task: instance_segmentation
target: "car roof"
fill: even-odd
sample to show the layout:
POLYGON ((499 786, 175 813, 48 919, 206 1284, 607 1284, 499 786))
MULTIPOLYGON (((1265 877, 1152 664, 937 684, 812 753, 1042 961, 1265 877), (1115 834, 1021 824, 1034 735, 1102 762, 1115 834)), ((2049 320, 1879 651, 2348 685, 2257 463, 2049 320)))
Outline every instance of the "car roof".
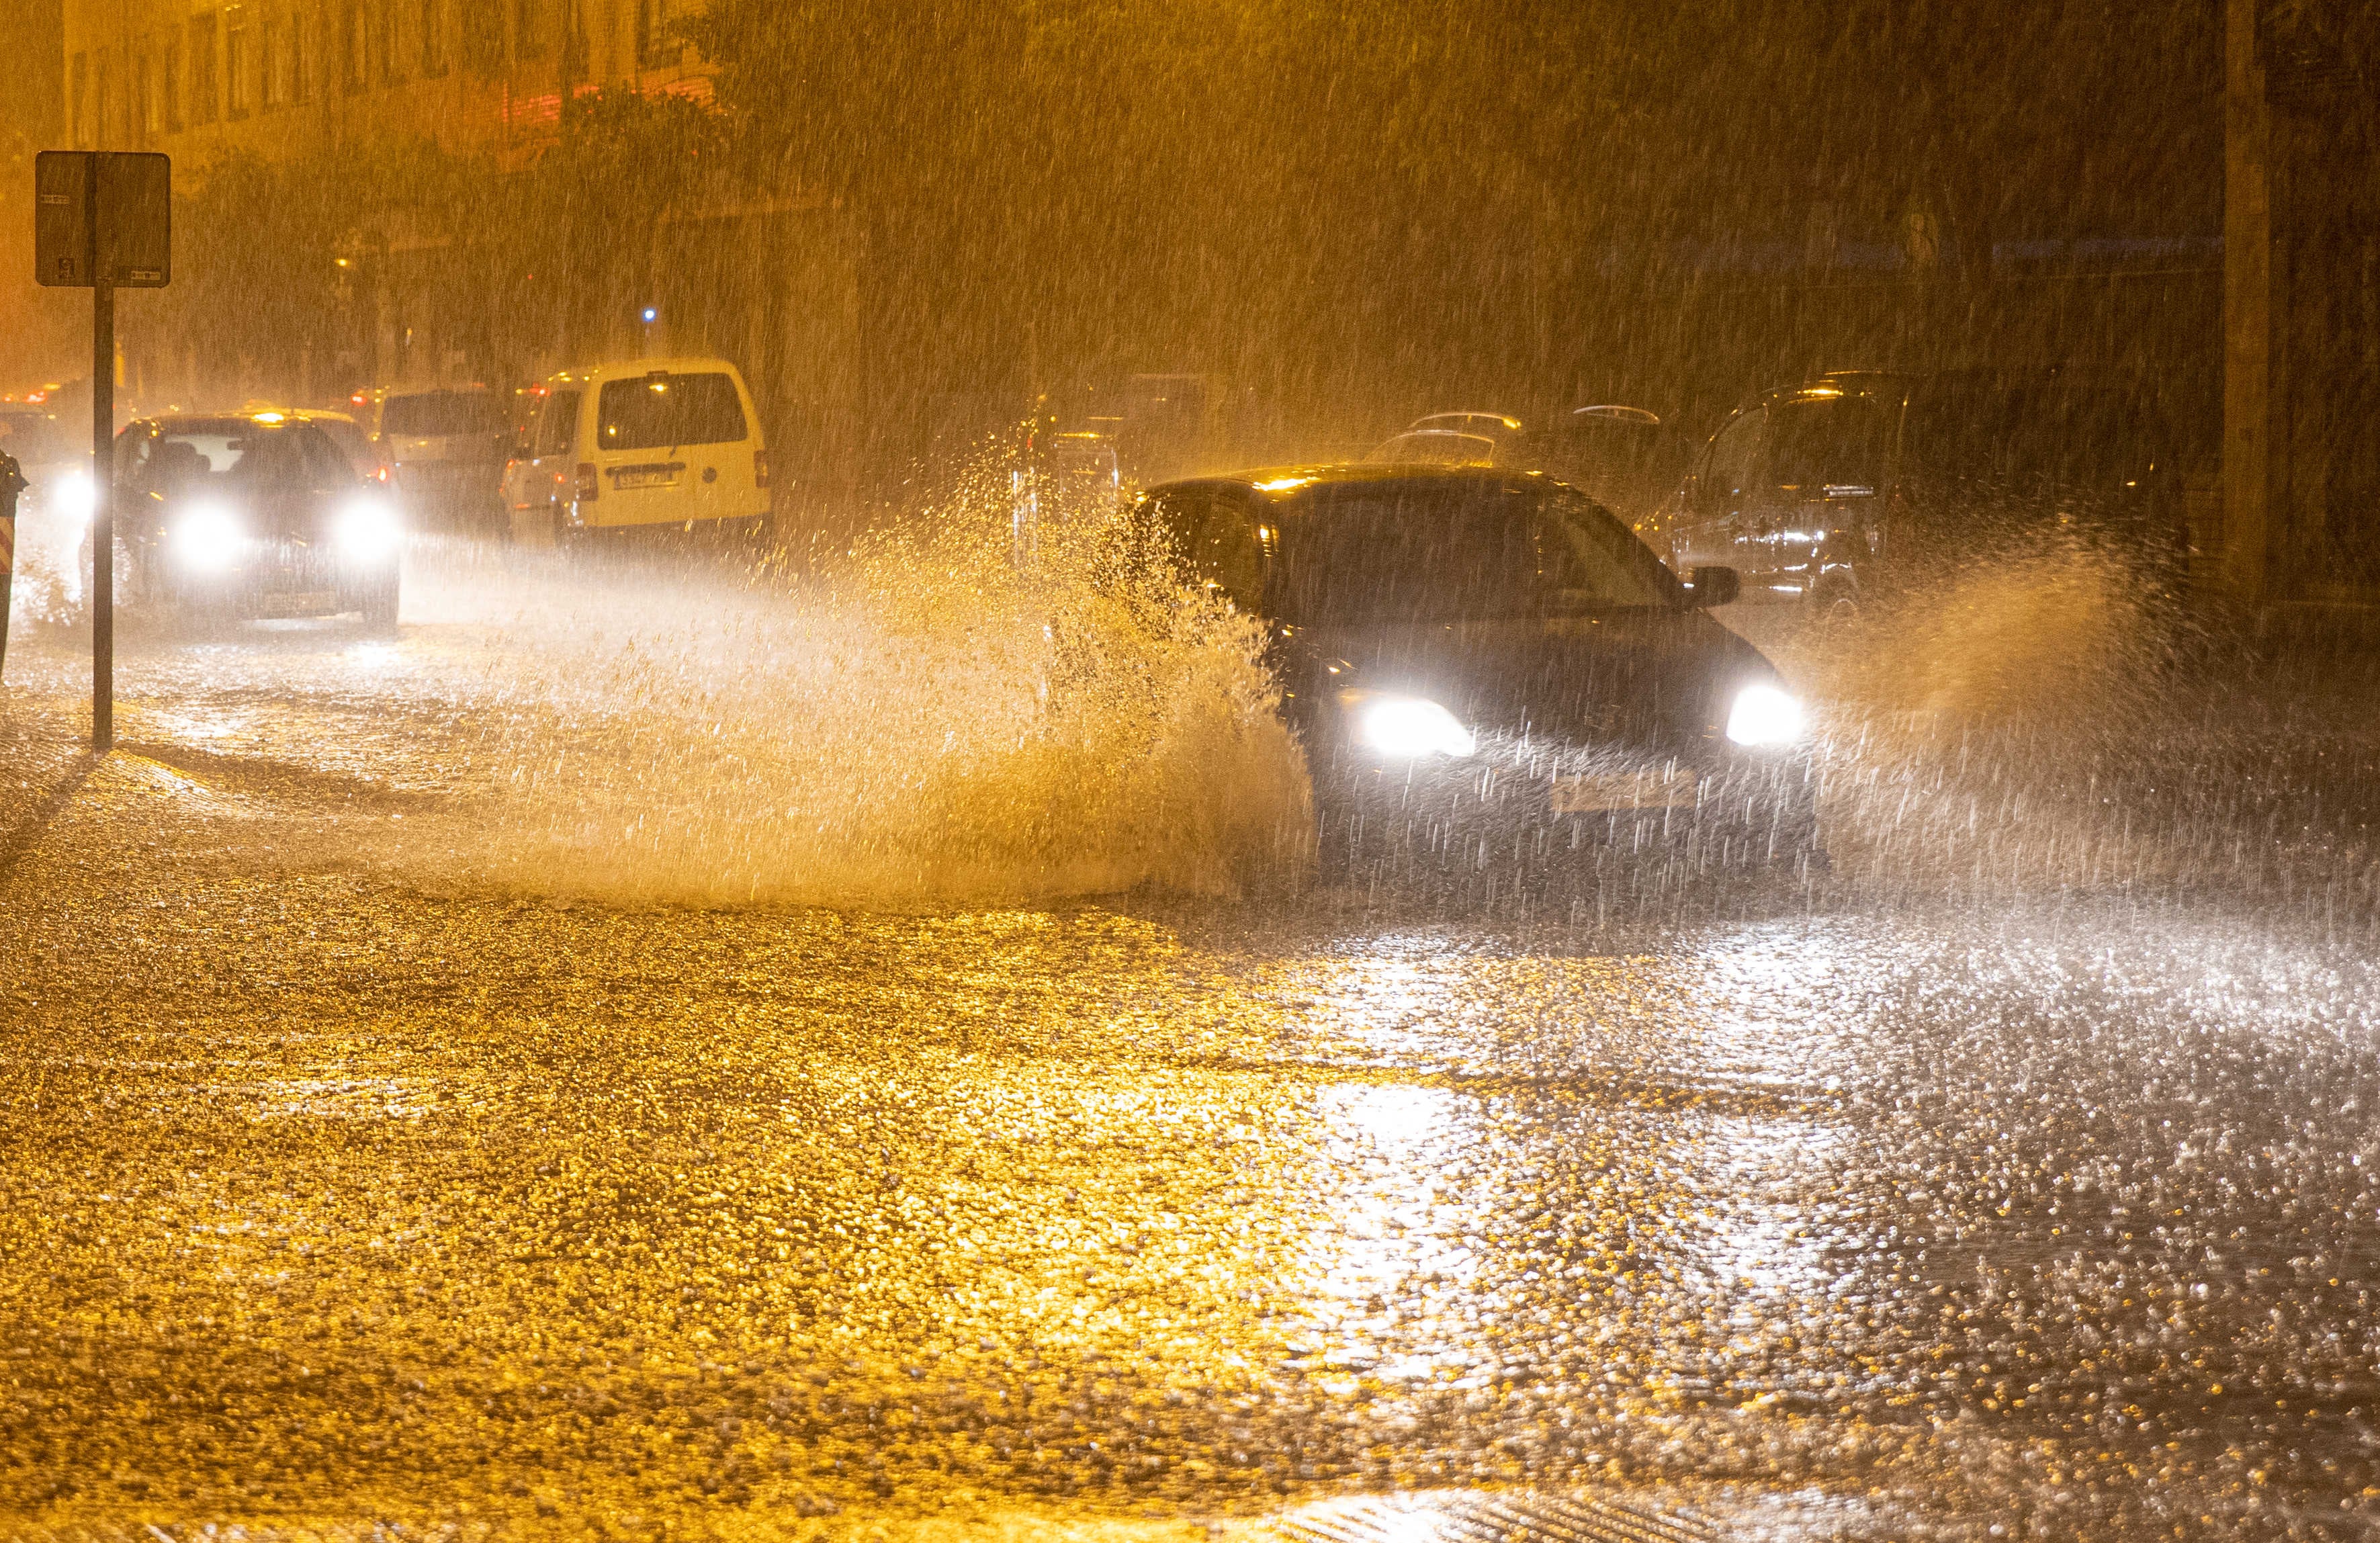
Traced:
POLYGON ((634 379, 655 373, 724 372, 741 378, 732 362, 718 357, 692 356, 674 356, 608 362, 556 372, 547 377, 543 384, 585 384, 621 379, 634 379))
POLYGON ((1396 482, 1450 485, 1507 485, 1522 481, 1558 485, 1539 473, 1492 468, 1432 466, 1411 463, 1338 463, 1279 467, 1177 480, 1148 490, 1152 494, 1174 491, 1229 489, 1253 492, 1276 504, 1310 487, 1354 486, 1396 482))
POLYGON ((163 429, 177 425, 247 422, 270 431, 289 425, 310 421, 309 416, 299 409, 259 409, 214 412, 181 411, 148 415, 135 421, 163 429))
POLYGON ((1425 415, 1408 425, 1408 430, 1427 430, 1456 424, 1478 424, 1484 428, 1490 425, 1506 432, 1519 432, 1523 427, 1522 419, 1508 414, 1483 410, 1450 410, 1425 415))

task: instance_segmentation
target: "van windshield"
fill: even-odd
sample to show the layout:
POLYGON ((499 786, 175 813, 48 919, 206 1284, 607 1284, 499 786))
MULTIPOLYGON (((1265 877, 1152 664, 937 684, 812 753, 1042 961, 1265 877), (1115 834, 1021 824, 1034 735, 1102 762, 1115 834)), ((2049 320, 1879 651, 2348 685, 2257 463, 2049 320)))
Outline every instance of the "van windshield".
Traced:
POLYGON ((739 442, 747 437, 747 424, 733 380, 723 372, 680 373, 655 371, 645 376, 605 383, 600 389, 598 443, 603 450, 625 450, 739 442))
POLYGON ((382 424, 383 433, 406 437, 440 437, 470 434, 492 434, 503 431, 502 415, 493 394, 485 392, 436 391, 388 396, 383 406, 382 424))

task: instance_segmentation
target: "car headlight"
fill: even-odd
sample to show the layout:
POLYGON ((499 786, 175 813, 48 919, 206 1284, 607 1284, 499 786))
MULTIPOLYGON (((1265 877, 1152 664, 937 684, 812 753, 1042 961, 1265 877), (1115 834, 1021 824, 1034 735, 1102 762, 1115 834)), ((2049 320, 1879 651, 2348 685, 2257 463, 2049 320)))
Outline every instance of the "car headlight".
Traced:
POLYGON ((384 557, 396 548, 402 531, 395 510, 384 500, 366 498, 354 501, 340 512, 336 525, 336 539, 341 554, 351 559, 369 561, 384 557))
POLYGON ((1758 684, 1745 686, 1737 693, 1730 710, 1725 729, 1726 737, 1734 744, 1749 747, 1768 747, 1791 743, 1801 738, 1804 724, 1803 710, 1798 700, 1787 691, 1771 685, 1758 684))
POLYGON ((1354 701, 1355 735, 1364 747, 1385 756, 1409 759, 1434 754, 1460 758, 1475 754, 1477 739, 1447 708, 1425 699, 1396 697, 1363 697, 1354 701))
POLYGON ((88 472, 75 471, 56 479, 47 500, 48 506, 72 520, 88 523, 95 511, 95 491, 91 477, 88 472))
POLYGON ((169 542, 176 557, 184 566, 199 572, 218 572, 233 566, 238 559, 246 534, 240 520, 230 509, 219 504, 204 504, 184 510, 172 527, 169 542))

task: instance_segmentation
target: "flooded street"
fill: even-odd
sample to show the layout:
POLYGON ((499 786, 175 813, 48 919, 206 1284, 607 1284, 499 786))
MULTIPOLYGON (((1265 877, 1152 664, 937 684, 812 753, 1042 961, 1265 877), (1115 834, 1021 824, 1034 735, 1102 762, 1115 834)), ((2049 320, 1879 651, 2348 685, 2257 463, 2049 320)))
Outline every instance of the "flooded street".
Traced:
POLYGON ((1082 622, 1098 645, 1052 663, 1035 615, 904 632, 927 579, 869 593, 493 566, 419 553, 395 638, 328 622, 126 640, 115 755, 81 755, 77 639, 47 633, 12 644, 0 812, 0 1511, 61 1537, 239 1525, 251 1536, 753 1536, 971 1523, 1050 1534, 1438 1537, 1427 1512, 1350 1522, 1354 1497, 1519 1487, 1667 1519, 1665 1537, 2369 1537, 2380 1518, 2380 966, 2373 905, 2374 690, 2367 665, 2289 674, 2237 660, 2121 656, 2140 630, 2087 593, 1940 608, 1850 650, 1746 606, 1736 618, 1834 702, 1822 749, 1830 874, 1549 897, 1460 885, 1414 894, 1305 877, 1298 766, 1219 636, 1082 622))

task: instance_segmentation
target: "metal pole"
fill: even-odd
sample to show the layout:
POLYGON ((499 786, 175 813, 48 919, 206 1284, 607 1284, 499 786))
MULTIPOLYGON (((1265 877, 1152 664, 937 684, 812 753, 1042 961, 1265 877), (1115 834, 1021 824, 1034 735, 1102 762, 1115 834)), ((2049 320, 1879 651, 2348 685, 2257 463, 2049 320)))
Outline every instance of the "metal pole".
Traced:
POLYGON ((4 672, 12 594, 14 553, 17 516, 17 499, 24 484, 18 463, 5 453, 0 453, 0 672, 4 672))
POLYGON ((92 702, 91 740, 94 750, 106 753, 113 746, 114 582, 113 438, 115 330, 113 283, 115 256, 105 199, 100 189, 105 158, 94 155, 86 186, 93 249, 92 489, 92 702))

